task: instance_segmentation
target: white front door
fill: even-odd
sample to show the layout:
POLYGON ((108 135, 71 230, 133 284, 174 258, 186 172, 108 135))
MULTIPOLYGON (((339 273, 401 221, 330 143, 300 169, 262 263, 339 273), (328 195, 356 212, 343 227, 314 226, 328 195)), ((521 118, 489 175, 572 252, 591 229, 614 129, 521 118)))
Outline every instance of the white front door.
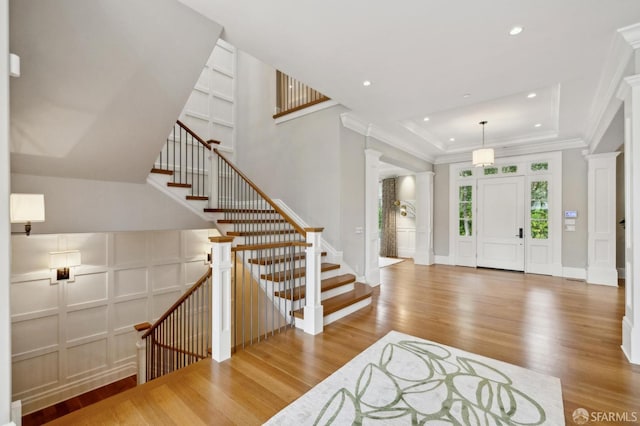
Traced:
POLYGON ((478 179, 477 203, 478 207, 477 224, 477 266, 520 271, 524 271, 524 233, 525 229, 524 192, 524 176, 499 178, 478 179))

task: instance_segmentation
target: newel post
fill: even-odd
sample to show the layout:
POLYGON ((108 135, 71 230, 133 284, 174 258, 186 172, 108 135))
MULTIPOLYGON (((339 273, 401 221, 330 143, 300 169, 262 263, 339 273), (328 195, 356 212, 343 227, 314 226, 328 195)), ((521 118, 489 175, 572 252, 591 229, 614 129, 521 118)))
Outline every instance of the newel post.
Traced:
POLYGON ((230 358, 231 354, 231 285, 232 263, 231 248, 234 237, 220 236, 209 238, 212 243, 212 260, 211 264, 212 272, 212 334, 211 338, 212 346, 212 356, 214 360, 220 362, 230 358))
POLYGON ((304 332, 310 334, 315 335, 323 332, 323 307, 321 304, 321 254, 322 250, 321 243, 321 237, 323 228, 306 228, 306 242, 312 245, 306 248, 306 304, 304 308, 304 332))
POLYGON ((140 385, 146 383, 146 365, 147 361, 146 340, 142 338, 146 331, 151 328, 151 324, 149 322, 146 322, 135 325, 134 327, 137 332, 138 336, 138 341, 136 342, 137 356, 137 384, 140 385))

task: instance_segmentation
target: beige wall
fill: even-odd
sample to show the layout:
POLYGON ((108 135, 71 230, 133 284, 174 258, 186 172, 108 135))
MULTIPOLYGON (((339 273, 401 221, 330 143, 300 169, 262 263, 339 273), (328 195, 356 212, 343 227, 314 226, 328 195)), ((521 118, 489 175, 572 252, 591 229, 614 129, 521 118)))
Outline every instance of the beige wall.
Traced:
MULTIPOLYGON (((32 232, 36 234, 149 230, 174 229, 199 229, 213 227, 212 223, 205 221, 158 190, 147 184, 139 184, 27 175, 12 174, 12 192, 41 193, 45 195, 45 223, 34 223, 32 232)), ((13 224, 13 231, 25 230, 23 225, 13 224)))

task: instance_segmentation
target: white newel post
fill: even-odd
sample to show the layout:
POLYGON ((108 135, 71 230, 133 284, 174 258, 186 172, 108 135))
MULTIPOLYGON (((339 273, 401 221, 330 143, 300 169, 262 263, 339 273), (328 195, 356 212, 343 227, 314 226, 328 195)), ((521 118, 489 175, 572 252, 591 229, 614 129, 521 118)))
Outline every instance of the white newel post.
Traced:
POLYGON ((415 207, 416 213, 416 221, 415 219, 416 233, 414 263, 421 265, 430 265, 434 263, 433 236, 433 194, 434 172, 426 172, 416 173, 416 203, 415 207))
POLYGON ((209 173, 208 177, 209 185, 208 204, 209 208, 218 208, 218 155, 214 152, 212 147, 209 158, 209 173))
POLYGON ((618 277, 616 265, 616 229, 617 225, 616 214, 616 159, 618 152, 611 153, 587 155, 588 167, 588 258, 587 283, 614 286, 618 286, 618 277))
POLYGON ((306 273, 305 277, 306 287, 306 304, 304 308, 304 332, 309 334, 316 335, 323 332, 323 307, 321 303, 321 254, 322 250, 321 243, 321 237, 323 228, 306 228, 306 242, 312 245, 306 248, 306 273))
POLYGON ((365 149, 365 272, 365 277, 366 283, 373 287, 380 285, 379 251, 378 244, 379 233, 378 228, 378 188, 379 168, 381 153, 371 149, 365 149))
POLYGON ((234 237, 221 236, 219 237, 209 237, 212 244, 212 262, 211 262, 212 274, 212 356, 214 360, 220 362, 230 358, 231 354, 231 285, 232 263, 231 248, 234 237))
POLYGON ((137 330, 138 339, 136 343, 137 361, 137 384, 140 385, 146 383, 146 363, 147 359, 146 352, 146 340, 142 337, 151 326, 151 324, 147 323, 143 323, 135 326, 136 332, 137 330))

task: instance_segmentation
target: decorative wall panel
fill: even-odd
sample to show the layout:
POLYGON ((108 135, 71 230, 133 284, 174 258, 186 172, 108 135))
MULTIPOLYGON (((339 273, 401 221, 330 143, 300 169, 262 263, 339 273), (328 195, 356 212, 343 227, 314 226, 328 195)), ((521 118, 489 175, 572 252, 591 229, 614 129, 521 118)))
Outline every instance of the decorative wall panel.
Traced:
POLYGON ((138 337, 132 325, 147 321, 151 322, 163 314, 209 267, 205 260, 210 230, 185 230, 181 231, 149 231, 106 233, 34 235, 12 237, 11 305, 12 327, 13 400, 22 400, 23 415, 136 373, 136 344, 138 337), (50 283, 49 252, 72 249, 81 251, 82 265, 75 268, 75 282, 50 283))

